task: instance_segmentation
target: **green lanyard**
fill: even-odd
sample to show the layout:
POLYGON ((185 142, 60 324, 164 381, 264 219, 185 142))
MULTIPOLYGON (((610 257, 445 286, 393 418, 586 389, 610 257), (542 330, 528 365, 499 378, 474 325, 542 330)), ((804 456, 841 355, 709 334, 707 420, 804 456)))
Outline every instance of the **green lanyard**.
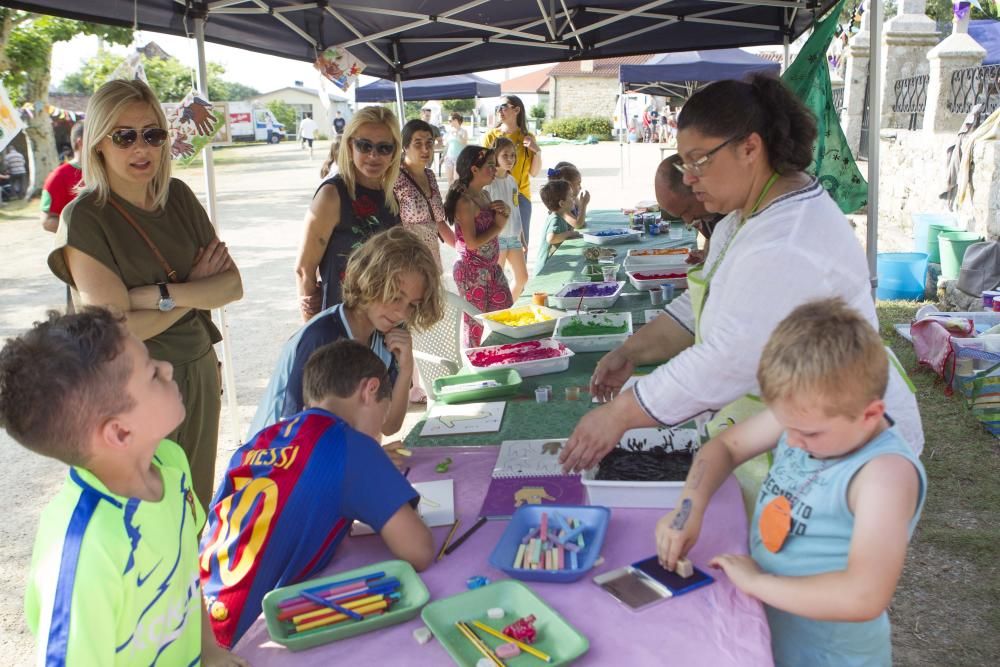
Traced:
MULTIPOLYGON (((713 265, 705 279, 705 283, 709 283, 723 260, 729 248, 736 236, 746 223, 747 217, 742 217, 736 229, 727 241, 715 263, 713 265)), ((765 197, 779 177, 778 172, 773 172, 755 202, 748 217, 753 216, 758 210, 765 197)))

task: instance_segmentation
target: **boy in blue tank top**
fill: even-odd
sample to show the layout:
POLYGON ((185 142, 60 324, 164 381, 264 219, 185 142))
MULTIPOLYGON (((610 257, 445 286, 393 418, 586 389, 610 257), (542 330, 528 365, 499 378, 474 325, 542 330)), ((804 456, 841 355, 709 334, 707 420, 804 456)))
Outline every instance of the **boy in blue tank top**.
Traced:
POLYGON ((890 628, 886 611, 902 571, 907 547, 927 493, 924 468, 895 428, 882 400, 888 380, 888 356, 876 331, 840 299, 808 303, 794 310, 774 331, 761 356, 757 379, 768 410, 732 427, 704 445, 695 458, 677 509, 661 519, 655 532, 660 563, 671 571, 696 542, 709 498, 738 464, 773 449, 774 463, 759 492, 750 529, 750 556, 719 554, 708 564, 724 571, 737 588, 765 603, 776 665, 891 666, 890 628))

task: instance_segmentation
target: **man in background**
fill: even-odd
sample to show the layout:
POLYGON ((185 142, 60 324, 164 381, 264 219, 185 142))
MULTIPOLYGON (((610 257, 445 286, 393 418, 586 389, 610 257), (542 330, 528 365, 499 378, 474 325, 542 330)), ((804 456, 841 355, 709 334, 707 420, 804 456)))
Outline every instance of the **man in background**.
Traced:
POLYGON ((299 123, 299 137, 302 148, 305 148, 305 144, 308 143, 310 155, 311 159, 313 156, 313 145, 315 137, 315 133, 318 128, 317 124, 310 114, 306 114, 299 123))
POLYGON ((704 236, 705 242, 702 250, 692 250, 688 258, 688 263, 695 264, 703 262, 708 253, 711 236, 717 224, 724 216, 710 213, 705 208, 703 203, 697 199, 690 187, 683 182, 683 175, 676 166, 683 161, 677 153, 663 160, 658 167, 654 182, 655 195, 661 211, 670 218, 683 220, 686 225, 695 229, 704 236))
POLYGON ((5 168, 10 177, 11 184, 14 192, 14 199, 20 199, 25 195, 27 188, 27 171, 26 162, 24 156, 17 151, 12 143, 8 148, 4 158, 5 168))

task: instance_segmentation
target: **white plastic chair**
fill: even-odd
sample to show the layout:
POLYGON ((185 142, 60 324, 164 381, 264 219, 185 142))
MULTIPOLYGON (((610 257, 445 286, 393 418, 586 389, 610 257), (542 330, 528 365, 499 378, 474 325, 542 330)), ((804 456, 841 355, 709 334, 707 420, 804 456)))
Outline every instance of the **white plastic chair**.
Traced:
POLYGON ((477 315, 481 312, 455 293, 444 291, 444 316, 438 323, 426 331, 413 334, 414 360, 419 372, 421 383, 428 398, 428 403, 432 402, 434 395, 433 388, 434 380, 440 377, 457 374, 464 363, 461 340, 462 314, 477 315))

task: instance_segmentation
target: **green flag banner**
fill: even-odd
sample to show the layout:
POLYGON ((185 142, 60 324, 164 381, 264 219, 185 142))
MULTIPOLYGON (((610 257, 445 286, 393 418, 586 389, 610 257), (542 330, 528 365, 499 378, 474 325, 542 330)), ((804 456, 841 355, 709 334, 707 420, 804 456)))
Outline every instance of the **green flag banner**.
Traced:
POLYGON ((837 28, 837 22, 844 0, 825 17, 815 25, 812 34, 795 59, 782 76, 782 80, 816 116, 818 135, 814 151, 814 163, 809 171, 815 175, 844 213, 851 213, 866 205, 868 195, 867 184, 858 168, 843 132, 833 100, 827 53, 837 28))

